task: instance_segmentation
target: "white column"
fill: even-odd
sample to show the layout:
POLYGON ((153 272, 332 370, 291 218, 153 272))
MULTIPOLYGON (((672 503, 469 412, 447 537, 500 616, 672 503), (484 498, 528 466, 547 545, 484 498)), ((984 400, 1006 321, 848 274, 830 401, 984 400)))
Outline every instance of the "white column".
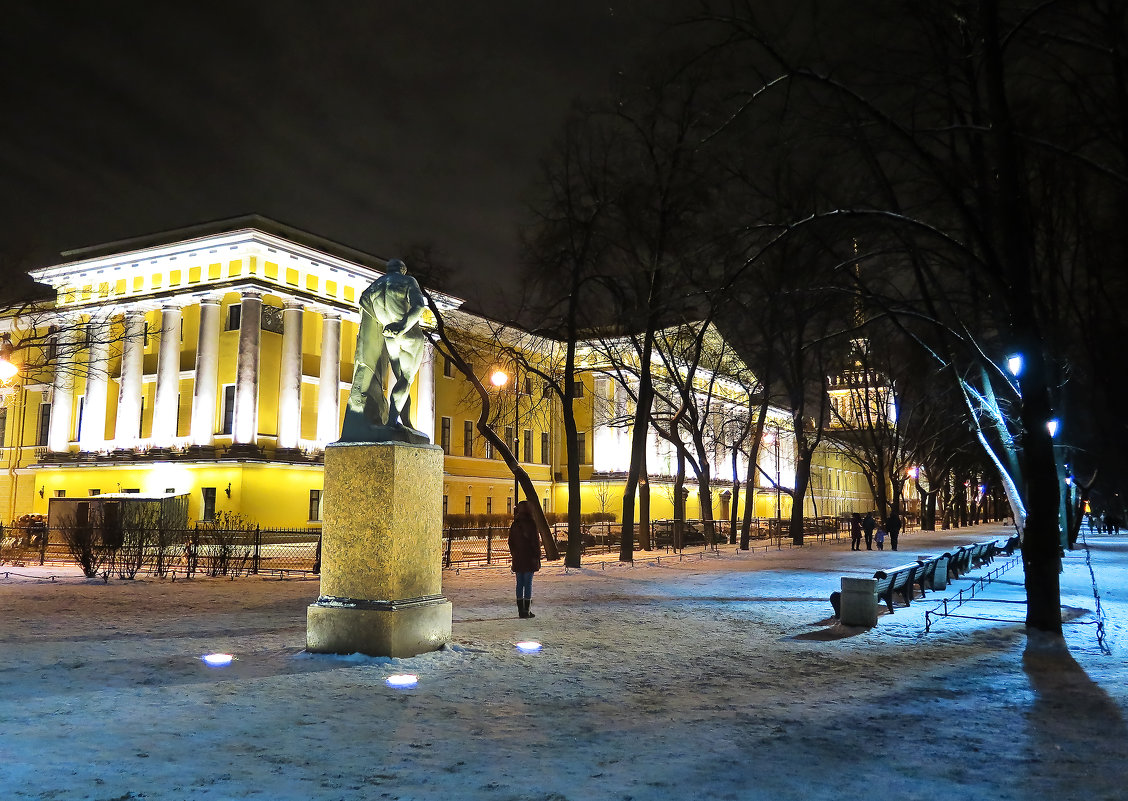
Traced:
POLYGON ((211 297, 200 300, 200 315, 195 370, 191 430, 191 443, 196 446, 213 446, 214 438, 217 400, 219 345, 221 323, 220 298, 211 297))
POLYGON ((130 448, 136 445, 140 430, 142 406, 145 312, 137 308, 125 311, 122 350, 122 360, 116 423, 115 430, 115 447, 120 448, 130 448))
POLYGON ((260 293, 245 290, 241 296, 240 327, 237 358, 235 396, 233 418, 233 445, 255 445, 257 441, 257 415, 258 411, 262 297, 260 293))
POLYGON ((283 308, 283 337, 282 342, 278 405, 278 448, 283 449, 297 449, 299 440, 301 416, 301 401, 303 304, 297 301, 287 301, 283 308))
POLYGON ((151 443, 157 447, 171 447, 175 442, 179 404, 179 389, 182 311, 178 304, 166 303, 162 308, 159 342, 157 377, 153 413, 151 443))
POLYGON ((328 311, 323 314, 318 405, 317 440, 320 445, 336 441, 340 438, 339 404, 340 400, 340 347, 341 315, 333 311, 328 311))
POLYGON ((94 335, 94 340, 89 345, 87 366, 85 395, 79 436, 80 450, 85 451, 98 451, 106 446, 105 436, 108 388, 109 353, 110 326, 103 321, 97 324, 92 323, 97 330, 94 335))
POLYGON ((417 404, 412 413, 412 420, 416 429, 426 434, 433 444, 435 440, 435 391, 434 370, 435 354, 433 345, 429 341, 425 344, 424 357, 418 371, 416 380, 417 404))
POLYGON ((73 409, 74 372, 77 353, 76 342, 77 332, 73 329, 61 331, 56 337, 56 359, 53 383, 47 446, 50 453, 68 453, 73 409))

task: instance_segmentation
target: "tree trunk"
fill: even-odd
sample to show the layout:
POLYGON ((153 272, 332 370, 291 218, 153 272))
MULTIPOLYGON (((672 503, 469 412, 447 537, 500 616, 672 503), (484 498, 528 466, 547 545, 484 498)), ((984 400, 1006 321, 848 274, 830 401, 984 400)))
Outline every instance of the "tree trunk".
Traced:
POLYGON ((986 141, 992 157, 994 197, 993 208, 1000 259, 1008 289, 1009 330, 1024 356, 1024 370, 1020 385, 1022 391, 1021 418, 1023 434, 1023 474, 1027 483, 1028 511, 1023 534, 1023 557, 1027 598, 1026 626, 1060 635, 1062 631, 1059 576, 1062 541, 1058 515, 1059 489, 1052 439, 1046 427, 1053 414, 1049 390, 1049 376, 1043 340, 1038 329, 1032 284, 1034 241, 1026 211, 1028 207, 1020 159, 1021 148, 1015 133, 1006 90, 1006 81, 997 0, 980 0, 979 11, 983 50, 983 77, 989 117, 986 141))

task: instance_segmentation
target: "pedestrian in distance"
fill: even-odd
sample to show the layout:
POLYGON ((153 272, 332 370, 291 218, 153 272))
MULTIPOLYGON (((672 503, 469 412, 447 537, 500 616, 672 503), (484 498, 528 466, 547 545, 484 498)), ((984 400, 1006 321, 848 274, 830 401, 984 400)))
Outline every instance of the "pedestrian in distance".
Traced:
POLYGON ((876 529, 875 535, 874 535, 877 548, 881 552, 884 548, 884 544, 886 533, 883 525, 879 524, 876 529))
POLYGON ((864 531, 865 541, 867 550, 872 550, 872 539, 876 521, 872 513, 873 512, 867 512, 862 522, 862 526, 864 531))
POLYGON ((508 545, 511 557, 512 570, 516 575, 516 601, 520 619, 536 617, 530 610, 533 574, 539 570, 541 565, 541 546, 536 524, 527 501, 521 501, 516 504, 514 520, 509 529, 508 545))
POLYGON ((862 529, 862 523, 860 513, 853 513, 851 523, 851 550, 857 551, 861 549, 862 529))
POLYGON ((902 526, 902 521, 899 515, 895 513, 886 521, 886 528, 890 539, 891 550, 898 551, 898 539, 902 526))

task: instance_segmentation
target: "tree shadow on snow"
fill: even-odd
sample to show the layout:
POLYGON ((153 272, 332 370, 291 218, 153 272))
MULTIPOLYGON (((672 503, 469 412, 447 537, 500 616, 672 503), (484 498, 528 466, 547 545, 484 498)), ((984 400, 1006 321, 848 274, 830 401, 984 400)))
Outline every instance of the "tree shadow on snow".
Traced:
MULTIPOLYGON (((1030 631, 1023 657, 1023 667, 1035 696, 1033 705, 1027 717, 1032 742, 1044 761, 1054 766, 1047 771, 1062 783, 1063 797, 1076 797, 1077 781, 1084 781, 1085 797, 1121 797, 1123 775, 1117 767, 1128 755, 1128 729, 1120 705, 1094 681, 1074 658, 1062 638, 1030 631)), ((1071 610, 1065 609, 1063 617, 1069 619, 1071 610)))

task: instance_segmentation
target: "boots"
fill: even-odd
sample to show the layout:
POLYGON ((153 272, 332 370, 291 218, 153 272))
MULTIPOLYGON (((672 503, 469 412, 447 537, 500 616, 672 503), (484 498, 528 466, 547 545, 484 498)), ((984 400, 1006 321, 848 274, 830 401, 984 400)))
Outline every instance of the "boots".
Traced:
POLYGON ((530 599, 518 599, 517 602, 519 614, 519 618, 534 618, 535 614, 530 611, 530 599))

